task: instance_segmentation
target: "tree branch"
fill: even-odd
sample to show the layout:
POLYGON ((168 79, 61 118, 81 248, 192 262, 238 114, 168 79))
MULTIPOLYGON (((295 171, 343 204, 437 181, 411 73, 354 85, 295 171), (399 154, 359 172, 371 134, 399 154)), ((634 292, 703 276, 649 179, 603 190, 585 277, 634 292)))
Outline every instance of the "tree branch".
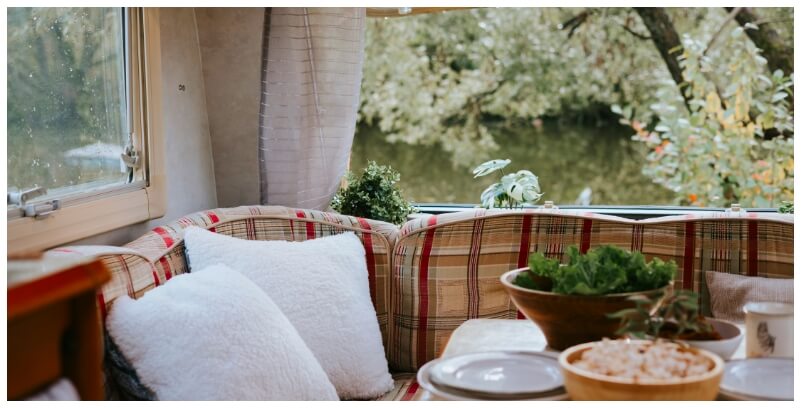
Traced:
MULTIPOLYGON (((770 70, 773 71, 780 69, 787 75, 793 72, 793 50, 792 45, 788 46, 775 29, 762 19, 750 8, 745 7, 734 17, 740 25, 745 28, 745 32, 754 44, 762 50, 762 55, 767 59, 770 70), (760 29, 752 29, 745 26, 750 23, 758 25, 760 29)), ((733 11, 730 7, 725 10, 733 11)))
POLYGON ((668 15, 663 8, 634 8, 644 23, 650 33, 650 36, 661 55, 674 81, 677 85, 688 112, 692 111, 689 103, 690 99, 685 93, 683 89, 685 85, 680 64, 677 57, 678 51, 682 49, 682 45, 677 32, 668 15))
POLYGON ((622 25, 623 29, 638 38, 644 40, 650 40, 653 38, 652 37, 642 34, 639 33, 635 31, 626 25, 622 25))
POLYGON ((734 19, 737 14, 742 10, 742 7, 737 7, 730 11, 726 18, 712 37, 708 43, 707 46, 702 53, 702 56, 706 55, 708 51, 712 48, 715 43, 720 36, 726 26, 730 21, 734 19))
POLYGON ((558 28, 562 30, 569 29, 568 35, 568 39, 571 38, 574 33, 587 19, 590 14, 590 10, 586 10, 571 18, 565 22, 559 25, 558 28))

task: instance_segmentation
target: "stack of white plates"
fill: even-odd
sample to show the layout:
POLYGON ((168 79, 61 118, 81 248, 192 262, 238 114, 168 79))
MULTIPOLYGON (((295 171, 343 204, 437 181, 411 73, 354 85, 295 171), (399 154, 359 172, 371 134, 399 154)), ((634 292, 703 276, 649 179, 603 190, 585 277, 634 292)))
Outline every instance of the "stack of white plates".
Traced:
POLYGON ((793 359, 763 358, 755 358, 751 359, 727 361, 720 387, 720 394, 723 399, 734 400, 793 400, 793 359))
POLYGON ((436 397, 448 400, 563 400, 567 398, 562 375, 556 355, 551 353, 498 351, 466 354, 453 357, 433 360, 422 367, 417 373, 418 383, 436 397))

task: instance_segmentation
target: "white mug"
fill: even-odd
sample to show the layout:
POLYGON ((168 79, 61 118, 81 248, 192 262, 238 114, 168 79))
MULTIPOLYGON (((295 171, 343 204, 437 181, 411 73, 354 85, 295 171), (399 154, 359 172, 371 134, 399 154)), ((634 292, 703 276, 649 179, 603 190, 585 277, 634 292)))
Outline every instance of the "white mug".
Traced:
POLYGON ((746 334, 746 352, 747 358, 769 357, 780 357, 793 358, 793 304, 766 302, 750 302, 744 305, 746 334))

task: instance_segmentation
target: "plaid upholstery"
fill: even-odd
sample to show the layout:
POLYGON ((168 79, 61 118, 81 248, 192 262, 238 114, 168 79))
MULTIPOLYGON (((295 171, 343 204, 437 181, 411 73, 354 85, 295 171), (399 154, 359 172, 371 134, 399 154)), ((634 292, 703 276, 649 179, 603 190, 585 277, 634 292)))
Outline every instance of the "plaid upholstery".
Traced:
POLYGON ((576 244, 582 252, 605 243, 643 252, 647 259, 657 256, 665 260, 672 259, 678 264, 676 286, 701 292, 702 306, 708 303, 708 293, 704 293, 701 271, 710 270, 769 277, 793 277, 793 216, 716 213, 712 215, 668 217, 638 221, 577 211, 543 209, 520 211, 492 210, 474 210, 415 219, 404 225, 394 249, 390 303, 392 319, 389 330, 388 356, 392 369, 400 371, 414 371, 441 353, 451 334, 461 323, 472 318, 518 318, 519 314, 497 278, 506 271, 527 265, 529 253, 535 251, 565 261, 565 248, 576 244))
MULTIPOLYGON (((101 257, 112 272, 112 280, 103 287, 98 300, 104 311, 118 297, 126 294, 136 298, 174 276, 188 271, 182 240, 183 230, 192 225, 244 239, 300 241, 353 230, 362 240, 366 249, 371 292, 375 304, 391 370, 412 373, 442 352, 453 330, 469 318, 521 318, 497 278, 506 271, 527 265, 529 253, 535 251, 563 260, 566 247, 576 244, 583 251, 606 243, 644 252, 648 259, 655 256, 678 263, 676 286, 700 291, 703 310, 708 313, 708 294, 702 274, 708 270, 775 278, 791 278, 793 274, 793 215, 744 213, 740 214, 714 213, 707 215, 665 217, 638 221, 578 211, 544 209, 513 211, 479 209, 414 219, 399 229, 387 223, 316 211, 269 206, 252 206, 198 212, 156 229, 123 247, 84 246, 53 249, 49 255, 77 253, 101 257)), ((413 374, 396 374, 396 388, 381 399, 412 399, 418 391, 413 374)))
POLYGON ((415 399, 423 390, 416 381, 416 373, 394 373, 393 375, 394 385, 393 390, 376 399, 378 401, 410 401, 415 399))
POLYGON ((304 210, 275 206, 245 206, 236 208, 218 209, 200 212, 183 217, 168 225, 158 227, 121 248, 114 247, 82 246, 58 248, 50 252, 63 253, 78 253, 97 256, 103 260, 112 273, 112 280, 105 285, 98 297, 103 315, 117 297, 128 295, 136 299, 149 290, 165 282, 175 275, 188 272, 188 266, 184 255, 183 230, 191 226, 199 226, 215 232, 243 239, 300 241, 352 231, 360 238, 365 246, 371 294, 385 342, 388 320, 389 273, 391 250, 397 237, 397 227, 389 223, 311 210, 304 210))

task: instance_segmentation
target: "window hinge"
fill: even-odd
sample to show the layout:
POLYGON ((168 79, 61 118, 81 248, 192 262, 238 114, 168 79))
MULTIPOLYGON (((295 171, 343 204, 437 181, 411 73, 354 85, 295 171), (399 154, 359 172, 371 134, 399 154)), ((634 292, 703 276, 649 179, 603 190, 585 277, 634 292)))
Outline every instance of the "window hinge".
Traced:
POLYGON ((29 204, 28 201, 47 194, 47 190, 42 187, 36 187, 30 189, 18 192, 7 193, 7 204, 11 204, 19 206, 23 211, 25 217, 33 217, 37 219, 41 219, 45 218, 55 211, 61 208, 60 200, 55 199, 42 202, 29 204))

